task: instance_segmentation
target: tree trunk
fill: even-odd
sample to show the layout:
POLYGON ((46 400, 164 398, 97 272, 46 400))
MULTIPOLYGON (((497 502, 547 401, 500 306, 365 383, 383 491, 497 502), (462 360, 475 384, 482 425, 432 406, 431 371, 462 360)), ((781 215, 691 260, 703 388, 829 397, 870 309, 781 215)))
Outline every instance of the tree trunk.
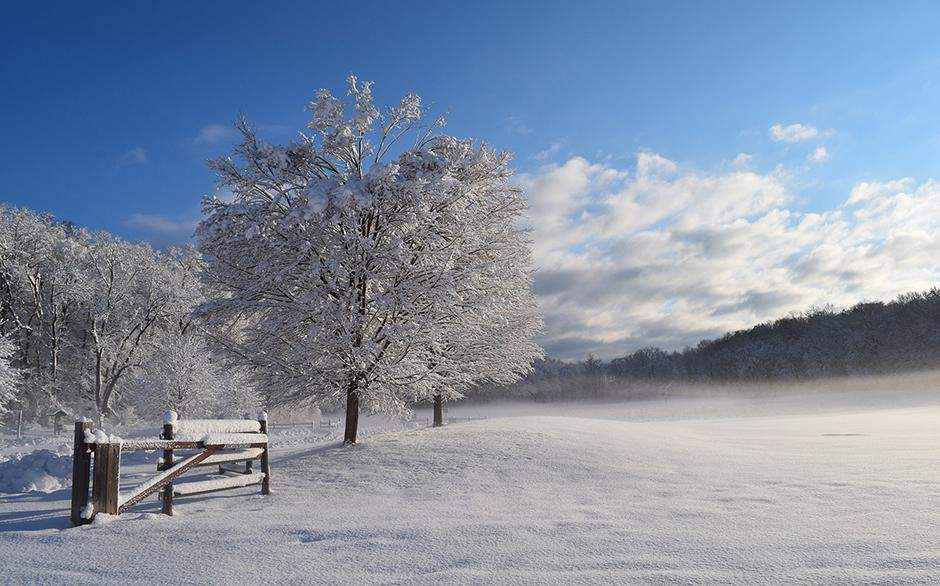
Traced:
POLYGON ((102 386, 102 355, 100 350, 96 350, 95 375, 95 396, 96 408, 99 414, 99 417, 103 417, 104 405, 103 407, 102 386))
POLYGON ((442 395, 438 394, 434 396, 434 410, 433 427, 439 427, 443 426, 443 400, 442 395))
POLYGON ((346 444, 355 444, 357 440, 358 423, 359 415, 359 396, 357 386, 352 384, 347 392, 346 416, 344 442, 346 444))

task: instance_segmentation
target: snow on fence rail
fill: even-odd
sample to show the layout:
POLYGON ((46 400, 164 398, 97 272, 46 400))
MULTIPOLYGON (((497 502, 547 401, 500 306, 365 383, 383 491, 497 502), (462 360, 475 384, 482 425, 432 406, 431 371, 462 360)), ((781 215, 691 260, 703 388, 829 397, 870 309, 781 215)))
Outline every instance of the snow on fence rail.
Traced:
POLYGON ((154 493, 161 491, 162 513, 173 515, 173 496, 189 496, 259 484, 262 494, 270 494, 270 466, 267 435, 268 427, 267 416, 263 412, 258 420, 180 420, 172 410, 165 417, 161 439, 125 440, 92 428, 91 422, 84 418, 75 423, 71 517, 73 525, 88 524, 96 513, 120 514, 154 493), (125 493, 120 493, 120 457, 122 452, 137 450, 163 450, 157 465, 158 474, 125 493), (173 481, 196 466, 218 465, 220 474, 233 473, 239 475, 174 485, 173 481), (174 450, 200 450, 195 453, 174 462, 174 450), (234 469, 223 465, 245 462, 244 470, 234 469), (261 472, 253 472, 253 460, 260 460, 261 472), (89 484, 92 489, 89 503, 89 484))

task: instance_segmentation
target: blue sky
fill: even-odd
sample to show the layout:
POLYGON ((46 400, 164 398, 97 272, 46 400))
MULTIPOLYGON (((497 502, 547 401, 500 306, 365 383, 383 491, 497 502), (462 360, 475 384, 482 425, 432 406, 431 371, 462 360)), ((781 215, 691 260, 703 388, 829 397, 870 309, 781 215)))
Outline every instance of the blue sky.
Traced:
MULTIPOLYGON (((225 153, 231 140, 227 126, 243 112, 272 140, 285 140, 306 122, 303 106, 321 86, 340 93, 347 74, 374 81, 378 100, 389 103, 411 90, 450 116, 448 133, 482 139, 517 153, 517 165, 537 200, 559 186, 548 181, 573 161, 584 161, 592 185, 583 194, 567 193, 570 213, 582 216, 618 197, 656 203, 639 183, 595 181, 612 173, 639 179, 639 154, 653 154, 676 166, 674 173, 713 185, 734 172, 776 182, 786 192, 727 221, 753 222, 776 209, 793 215, 840 210, 857 186, 912 178, 889 197, 915 191, 939 176, 940 126, 940 5, 928 3, 806 2, 566 2, 460 3, 452 2, 262 3, 50 3, 35 8, 25 3, 6 6, 0 29, 0 201, 46 211, 80 224, 162 244, 182 239, 198 214, 199 198, 213 190, 213 178, 204 160, 225 153)), ((674 315, 684 304, 681 290, 661 290, 662 302, 652 313, 611 324, 607 333, 585 325, 560 324, 567 312, 547 295, 549 337, 559 355, 575 356, 591 350, 609 356, 651 341, 676 348, 695 339, 831 298, 840 303, 896 292, 892 288, 825 287, 818 285, 767 309, 745 301, 769 295, 755 287, 708 305, 745 303, 743 312, 690 326, 674 315), (636 328, 659 315, 657 324, 636 328)), ((673 210, 651 227, 634 223, 604 240, 604 255, 636 235, 669 227, 689 229, 690 212, 679 226, 673 210)), ((575 259, 539 255, 541 268, 566 270, 575 259)), ((933 282, 933 265, 921 267, 918 279, 891 279, 915 287, 933 282)), ((787 271, 823 244, 790 250, 787 271)), ((580 254, 597 239, 569 243, 580 254)), ((609 266, 595 247, 593 267, 609 266)), ((872 242, 858 237, 859 253, 872 242)), ((751 276, 769 278, 762 268, 751 276)))

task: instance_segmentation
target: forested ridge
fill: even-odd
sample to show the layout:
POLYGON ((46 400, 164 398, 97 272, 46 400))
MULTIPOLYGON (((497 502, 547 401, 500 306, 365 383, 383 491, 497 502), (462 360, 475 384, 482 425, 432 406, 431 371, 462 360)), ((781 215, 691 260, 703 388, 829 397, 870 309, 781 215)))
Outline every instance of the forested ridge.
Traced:
POLYGON ((545 400, 569 398, 594 398, 606 396, 642 396, 660 392, 669 384, 751 383, 805 381, 820 378, 885 374, 940 368, 940 287, 928 291, 904 294, 889 302, 861 302, 850 308, 818 307, 701 342, 695 346, 676 351, 648 347, 604 363, 590 355, 583 361, 568 363, 548 357, 535 363, 533 372, 521 381, 507 388, 503 394, 532 397, 545 400))

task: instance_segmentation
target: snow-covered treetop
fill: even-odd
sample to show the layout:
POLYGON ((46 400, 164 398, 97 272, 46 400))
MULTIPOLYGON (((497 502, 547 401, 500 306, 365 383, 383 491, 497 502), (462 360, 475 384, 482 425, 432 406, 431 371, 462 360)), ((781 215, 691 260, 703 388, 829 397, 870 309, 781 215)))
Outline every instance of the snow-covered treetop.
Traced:
POLYGON ((237 124, 243 138, 232 156, 213 163, 222 184, 236 195, 232 203, 207 198, 197 236, 207 262, 206 280, 221 293, 201 310, 217 324, 228 324, 230 334, 223 342, 240 361, 253 367, 272 404, 317 401, 355 391, 372 410, 400 412, 408 401, 448 392, 454 396, 476 382, 515 380, 542 351, 531 340, 541 324, 530 289, 531 257, 529 235, 517 226, 526 203, 522 193, 511 184, 510 154, 451 137, 434 135, 444 120, 427 123, 419 97, 410 94, 383 113, 375 106, 371 84, 349 77, 352 117, 346 118, 345 103, 323 89, 309 106, 311 135, 282 147, 261 143, 247 122, 237 124), (410 147, 386 161, 395 144, 413 135, 410 147))

